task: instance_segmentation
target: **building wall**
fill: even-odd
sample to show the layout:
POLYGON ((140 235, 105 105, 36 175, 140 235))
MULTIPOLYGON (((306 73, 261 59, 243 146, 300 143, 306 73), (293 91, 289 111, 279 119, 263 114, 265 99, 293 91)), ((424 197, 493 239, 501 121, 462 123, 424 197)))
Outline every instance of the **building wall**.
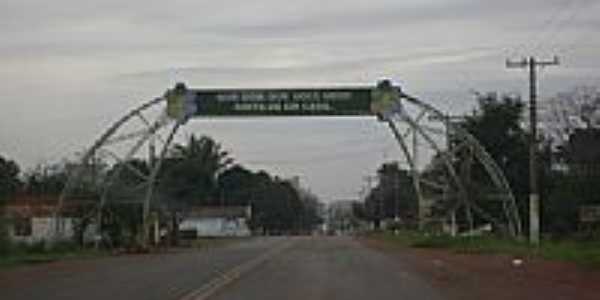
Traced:
POLYGON ((251 233, 245 218, 230 219, 226 218, 195 218, 191 217, 185 219, 179 226, 179 231, 184 231, 195 230, 197 234, 197 237, 241 237, 250 236, 251 233))
MULTIPOLYGON (((31 233, 28 235, 16 235, 15 224, 9 224, 9 234, 12 240, 16 242, 22 242, 30 244, 32 243, 51 240, 55 238, 56 219, 51 217, 34 217, 29 219, 31 227, 31 233)), ((74 223, 72 218, 63 218, 59 220, 61 228, 61 235, 59 238, 65 240, 72 239, 74 235, 74 223)))

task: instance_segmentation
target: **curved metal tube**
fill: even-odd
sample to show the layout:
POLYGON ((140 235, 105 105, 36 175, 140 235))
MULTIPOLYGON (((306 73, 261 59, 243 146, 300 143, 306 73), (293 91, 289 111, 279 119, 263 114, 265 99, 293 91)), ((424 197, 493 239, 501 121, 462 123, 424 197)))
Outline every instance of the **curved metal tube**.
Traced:
MULTIPOLYGON (((445 118, 444 114, 431 105, 422 102, 416 98, 401 92, 401 98, 409 102, 426 110, 440 120, 444 120, 444 123, 447 128, 451 128, 469 143, 474 149, 475 154, 486 170, 495 185, 501 189, 508 196, 504 203, 504 213, 508 221, 508 229, 513 236, 519 237, 521 234, 521 229, 522 225, 518 211, 516 207, 516 202, 509 184, 502 172, 500 168, 493 159, 475 138, 463 128, 452 123, 445 118)), ((433 140, 409 116, 403 115, 398 116, 411 125, 412 129, 418 131, 436 151, 439 151, 433 140)), ((443 157, 447 168, 458 187, 460 193, 466 195, 466 191, 456 176, 456 171, 453 172, 453 166, 448 162, 447 157, 443 157)), ((492 217, 476 205, 473 205, 475 210, 483 216, 487 218, 492 217)))
POLYGON ((143 245, 144 247, 147 246, 147 241, 149 233, 149 226, 148 221, 150 210, 150 205, 152 198, 155 186, 156 179, 161 168, 169 147, 172 142, 175 135, 180 127, 184 123, 181 121, 177 121, 174 125, 161 151, 160 156, 149 177, 150 178, 148 186, 147 186, 143 209, 143 233, 144 235, 142 239, 143 245))
POLYGON ((97 150, 103 146, 107 140, 117 132, 119 128, 129 120, 141 112, 166 100, 165 98, 156 98, 147 102, 132 110, 112 125, 93 144, 85 153, 81 159, 78 167, 69 177, 59 197, 57 205, 55 209, 54 216, 56 222, 55 234, 58 236, 61 230, 61 226, 59 225, 58 218, 63 207, 66 196, 71 192, 75 180, 81 177, 84 167, 97 150))
MULTIPOLYGON (((417 174, 418 170, 416 164, 411 156, 406 143, 403 137, 398 130, 397 126, 395 124, 392 120, 388 120, 387 122, 394 135, 400 146, 408 162, 411 169, 412 177, 411 175, 413 186, 418 198, 418 203, 422 204, 424 200, 420 186, 419 178, 417 174)), ((423 228, 422 220, 419 220, 419 227, 423 228)), ((419 204, 419 214, 423 213, 422 212, 422 208, 419 204)))

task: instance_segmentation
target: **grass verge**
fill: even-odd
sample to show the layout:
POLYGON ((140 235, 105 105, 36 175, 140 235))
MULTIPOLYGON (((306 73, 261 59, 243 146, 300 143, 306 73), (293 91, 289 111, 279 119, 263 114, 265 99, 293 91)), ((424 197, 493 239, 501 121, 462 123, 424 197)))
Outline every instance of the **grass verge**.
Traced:
POLYGON ((20 244, 11 245, 4 250, 0 257, 0 268, 10 268, 25 265, 47 263, 59 260, 93 258, 107 255, 106 251, 91 249, 82 249, 71 243, 61 243, 49 246, 43 243, 36 243, 32 245, 20 244))
POLYGON ((5 255, 0 258, 0 268, 7 268, 25 265, 47 263, 60 260, 74 259, 91 258, 100 257, 106 255, 103 251, 87 250, 82 250, 80 251, 64 253, 55 253, 51 252, 47 253, 25 253, 5 255))
POLYGON ((571 240, 545 240, 541 242, 540 246, 532 246, 526 242, 522 242, 494 237, 459 237, 453 238, 446 235, 427 235, 423 233, 412 231, 402 231, 397 234, 389 233, 380 233, 372 234, 371 237, 401 246, 419 248, 429 248, 446 249, 457 253, 472 254, 501 254, 524 258, 541 258, 551 260, 573 262, 583 266, 600 269, 600 241, 588 241, 584 242, 571 240))

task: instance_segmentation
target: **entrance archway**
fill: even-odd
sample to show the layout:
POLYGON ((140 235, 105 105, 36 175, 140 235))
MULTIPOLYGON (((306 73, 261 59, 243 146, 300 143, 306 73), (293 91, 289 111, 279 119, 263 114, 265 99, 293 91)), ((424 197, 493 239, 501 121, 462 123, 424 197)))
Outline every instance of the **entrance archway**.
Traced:
MULTIPOLYGON (((457 214, 462 221, 452 229, 471 230, 478 224, 486 223, 496 229, 513 237, 521 236, 521 222, 514 196, 502 171, 478 141, 457 123, 453 121, 433 106, 406 93, 385 79, 375 86, 290 89, 189 89, 183 84, 178 84, 160 97, 143 104, 129 112, 111 126, 92 144, 75 165, 59 200, 59 209, 69 202, 86 197, 79 191, 94 190, 96 205, 88 216, 100 221, 102 209, 107 203, 129 201, 143 206, 144 238, 148 237, 149 221, 157 179, 163 161, 179 128, 192 118, 212 116, 376 116, 379 121, 387 124, 398 144, 410 171, 413 186, 418 198, 418 218, 420 227, 444 219, 456 224, 457 214), (125 169, 138 176, 141 183, 133 189, 143 190, 143 198, 130 199, 125 191, 115 191, 117 177, 125 169), (96 163, 98 157, 104 157, 118 164, 114 172, 104 176, 96 176, 99 167, 96 163), (141 170, 129 161, 148 146, 149 170, 141 170), (429 157, 428 163, 423 163, 423 156, 429 157)), ((62 232, 61 226, 57 226, 56 233, 59 237, 62 232)))

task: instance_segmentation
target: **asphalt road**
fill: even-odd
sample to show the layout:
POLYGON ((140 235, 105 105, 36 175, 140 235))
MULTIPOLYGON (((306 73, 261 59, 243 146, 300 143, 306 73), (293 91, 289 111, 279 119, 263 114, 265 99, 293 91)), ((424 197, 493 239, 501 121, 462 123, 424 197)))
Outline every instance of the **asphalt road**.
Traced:
POLYGON ((208 298, 228 300, 311 299, 443 299, 426 282, 412 273, 398 260, 366 247, 348 237, 298 237, 294 238, 259 238, 213 250, 170 254, 129 256, 77 261, 69 261, 0 272, 0 299, 108 299, 112 300, 127 299, 162 299, 171 300, 208 298), (205 290, 206 285, 213 288, 209 293, 197 293, 205 290), (220 278, 227 278, 227 282, 213 283, 220 278))
POLYGON ((60 300, 76 299, 108 300, 149 300, 158 299, 162 300, 179 299, 209 282, 229 270, 289 241, 289 238, 256 238, 249 241, 241 242, 215 249, 169 254, 135 255, 76 261, 67 261, 0 271, 0 300, 24 299, 31 300, 35 299, 60 300))
POLYGON ((211 299, 228 300, 272 300, 286 299, 290 300, 327 299, 369 300, 402 299, 444 299, 427 282, 414 275, 399 261, 374 250, 365 247, 348 237, 310 237, 296 239, 292 247, 274 257, 242 278, 216 293, 211 299))

